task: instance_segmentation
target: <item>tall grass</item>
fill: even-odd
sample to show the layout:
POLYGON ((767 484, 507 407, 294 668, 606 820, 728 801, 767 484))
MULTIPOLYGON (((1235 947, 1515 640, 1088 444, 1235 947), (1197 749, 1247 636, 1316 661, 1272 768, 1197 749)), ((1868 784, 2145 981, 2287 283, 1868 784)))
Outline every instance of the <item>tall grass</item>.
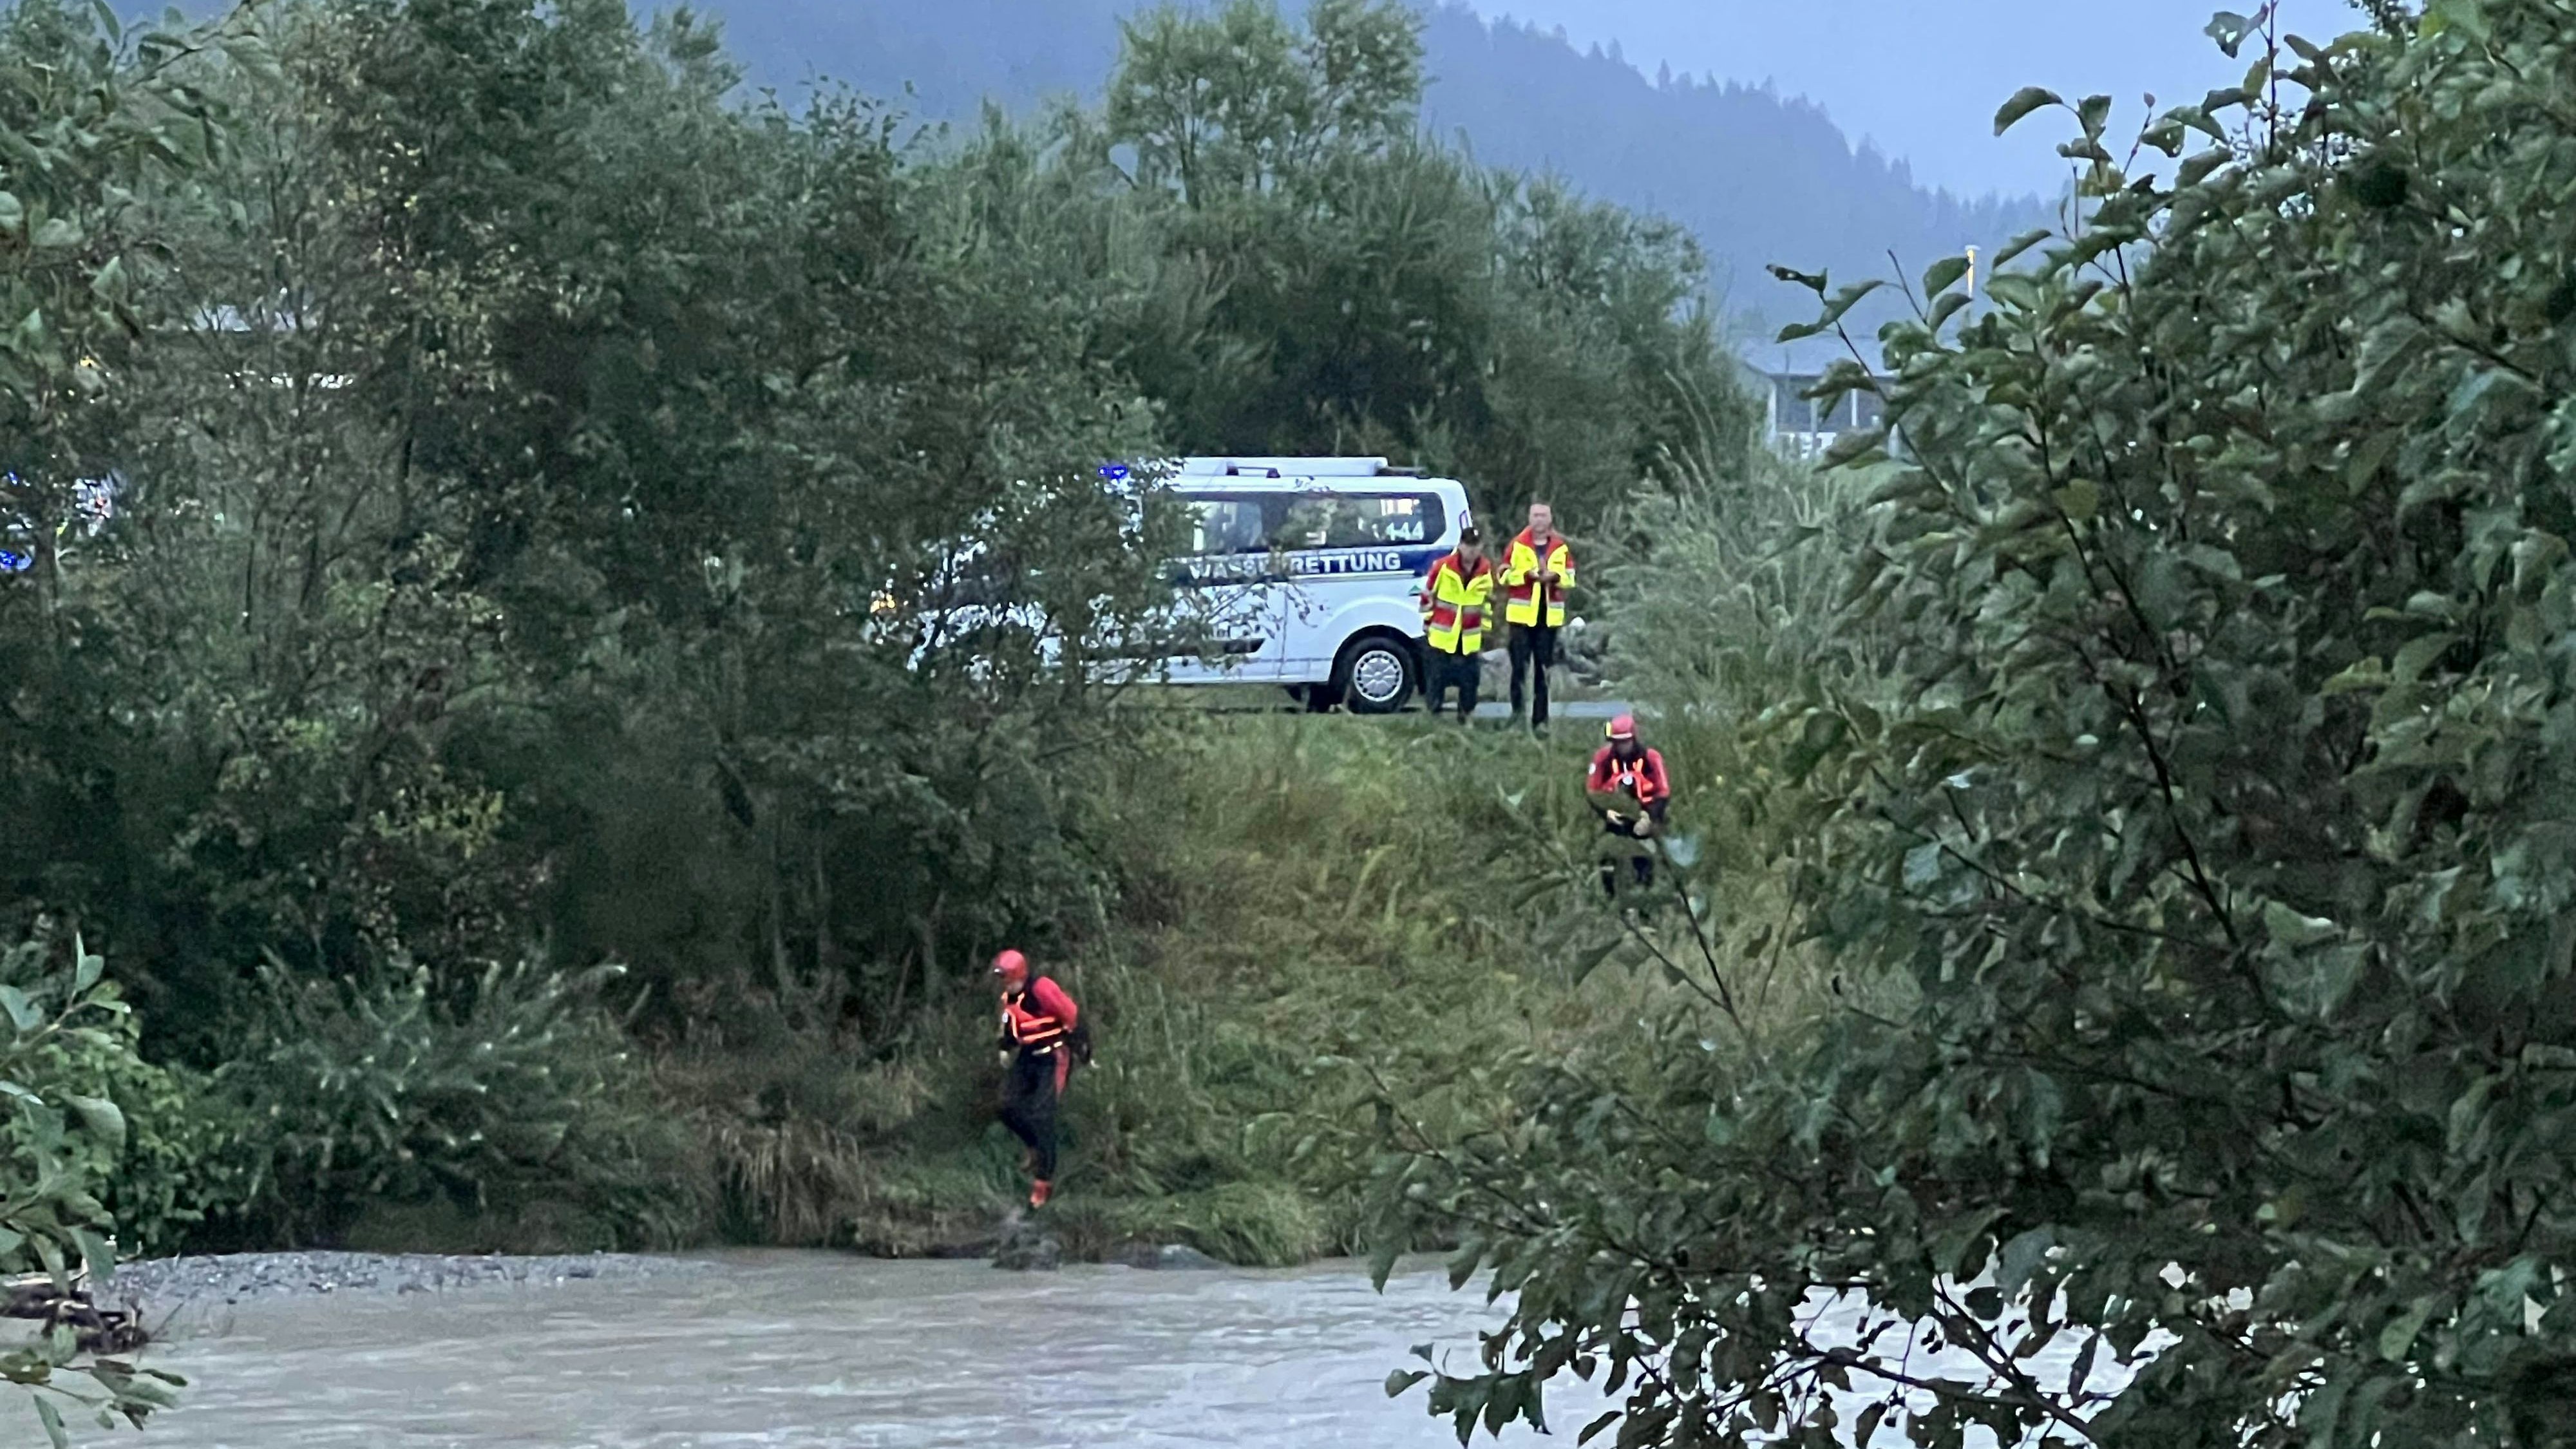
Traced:
MULTIPOLYGON (((1589 741, 1545 744, 1426 721, 1155 715, 1136 724, 1157 734, 1102 791, 1087 830, 1117 880, 1086 921, 1065 922, 1066 951, 1047 961, 1095 1020, 1099 1060, 1075 1076, 1064 1110, 1066 1151, 1054 1221, 1074 1252, 1106 1252, 1124 1242, 1185 1242, 1232 1262, 1285 1264, 1356 1245, 1369 1098, 1380 1083, 1401 1082, 1428 1119, 1467 1123, 1482 1105, 1464 1097, 1476 1064, 1535 1042, 1573 1043, 1670 988, 1613 972, 1578 981, 1551 958, 1546 931, 1587 834, 1579 781, 1589 741)), ((659 1076, 694 1124, 724 1190, 727 1232, 759 1242, 847 1244, 898 1254, 964 1248, 999 1221, 1018 1193, 1017 1147, 991 1119, 997 1085, 988 1001, 980 983, 959 983, 908 1048, 879 1050, 843 1035, 829 1001, 767 986, 738 988, 692 1012, 702 1028, 663 1054, 659 1076)))
MULTIPOLYGON (((1603 900, 1593 874, 1600 837, 1582 796, 1582 765, 1598 740, 1569 727, 1551 742, 1427 721, 1135 711, 1139 742, 1092 791, 1077 833, 1111 878, 1085 918, 1060 922, 1048 968, 1073 990, 1094 1019, 1100 1057, 1072 1081, 1055 1222, 1075 1252, 1106 1252, 1128 1241, 1183 1241, 1237 1263, 1284 1263, 1359 1245, 1377 1102, 1394 1099, 1429 1140, 1467 1140, 1510 1111, 1498 1064, 1565 1060, 1608 1078, 1644 1070, 1721 997, 1744 1043, 1821 1020, 1839 999, 1822 961, 1800 945, 1773 870, 1797 825, 1772 813, 1770 718, 1829 679, 1844 684, 1880 673, 1877 641, 1836 621, 1833 589, 1864 534, 1862 483, 1700 440, 1631 509, 1606 572, 1602 614, 1618 689, 1646 703, 1679 790, 1661 890, 1634 916, 1603 900)), ((896 1047, 839 1039, 830 1006, 766 988, 728 994, 734 1021, 669 1055, 663 1075, 690 1108, 725 1187, 731 1230, 772 1242, 843 1242, 895 1253, 963 1246, 1009 1212, 1018 1189, 1016 1144, 995 1124, 990 1004, 981 981, 956 981, 911 1043, 896 1047)))

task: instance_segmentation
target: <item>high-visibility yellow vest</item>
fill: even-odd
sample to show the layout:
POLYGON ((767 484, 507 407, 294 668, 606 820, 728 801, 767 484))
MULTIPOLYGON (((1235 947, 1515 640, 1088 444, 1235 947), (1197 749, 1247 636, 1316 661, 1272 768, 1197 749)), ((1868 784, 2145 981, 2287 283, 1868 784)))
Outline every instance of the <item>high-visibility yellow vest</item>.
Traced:
POLYGON ((1570 549, 1561 533, 1552 537, 1544 566, 1531 533, 1526 529, 1511 541, 1501 577, 1507 590, 1506 621, 1514 625, 1534 626, 1542 622, 1542 591, 1544 595, 1544 622, 1549 628, 1560 627, 1565 623, 1565 592, 1575 581, 1570 549), (1555 583, 1542 586, 1535 576, 1545 568, 1559 575, 1555 583))
POLYGON ((1449 654, 1473 654, 1481 652, 1487 610, 1495 579, 1489 562, 1480 561, 1470 569, 1456 553, 1435 563, 1422 588, 1428 608, 1426 637, 1432 650, 1449 654))

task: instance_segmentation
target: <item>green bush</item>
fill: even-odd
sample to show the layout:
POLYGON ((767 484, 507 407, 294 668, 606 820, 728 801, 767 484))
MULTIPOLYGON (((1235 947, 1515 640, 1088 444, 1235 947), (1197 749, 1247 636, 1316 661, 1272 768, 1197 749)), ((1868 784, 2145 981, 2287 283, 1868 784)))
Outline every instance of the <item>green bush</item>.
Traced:
POLYGON ((576 974, 498 963, 451 990, 439 990, 427 968, 401 963, 369 984, 300 981, 273 967, 262 973, 259 1014, 237 1058, 215 1073, 214 1084, 249 1124, 241 1195, 221 1228, 257 1242, 330 1243, 362 1229, 367 1213, 447 1215, 445 1233, 480 1233, 486 1247, 658 1247, 687 1240, 701 1224, 707 1191, 685 1131, 670 1118, 602 993, 618 972, 606 967, 576 974))
MULTIPOLYGON (((57 965, 64 946, 41 924, 36 932, 0 953, 0 997, 20 1031, 11 1078, 55 1100, 112 1104, 114 1129, 70 1135, 60 1146, 66 1168, 95 1193, 123 1257, 170 1251, 201 1216, 200 1205, 222 1193, 220 1174, 227 1132, 220 1113, 210 1110, 198 1083, 186 1074, 151 1065, 138 1056, 139 1024, 112 981, 82 978, 99 959, 71 948, 77 967, 67 975, 57 965), (61 1016, 68 1023, 60 1030, 26 1031, 26 1023, 61 1016)), ((21 1116, 0 1127, 0 1141, 19 1175, 35 1176, 37 1124, 21 1116)), ((19 1244, 0 1256, 0 1272, 33 1266, 33 1244, 19 1244)), ((109 1115, 101 1111, 96 1125, 109 1126, 109 1115)))
MULTIPOLYGON (((0 952, 0 1090, 12 1108, 0 1122, 0 1273, 41 1269, 65 1287, 76 1269, 103 1279, 113 1272, 116 1254, 108 1238, 118 1227, 106 1200, 121 1196, 146 1231, 160 1234, 185 1214, 173 1206, 182 1177, 171 1168, 186 1152, 158 1127, 138 1127, 137 1122, 161 1120, 168 1080, 135 1056, 136 1024, 100 959, 74 938, 66 954, 41 920, 33 934, 0 952)), ((179 1379, 111 1357, 90 1357, 67 1326, 0 1354, 0 1377, 27 1390, 53 1443, 62 1444, 64 1406, 95 1414, 104 1425, 120 1415, 136 1426, 170 1403, 179 1379), (75 1375, 89 1381, 78 1388, 64 1380, 75 1375)))
POLYGON ((688 1124, 718 1193, 718 1226, 727 1238, 776 1245, 844 1245, 885 1217, 910 1215, 908 1202, 889 1205, 889 1183, 925 1115, 941 1108, 928 1065, 916 1055, 872 1049, 852 1024, 847 978, 808 971, 760 985, 744 980, 692 989, 682 999, 684 1033, 657 1054, 655 1072, 688 1124))
MULTIPOLYGON (((1523 1061, 1514 1095, 1468 1151, 1422 1142, 1383 1181, 1392 1211, 1428 1207, 1474 1236, 1456 1268, 1516 1293, 1476 1372, 1441 1377, 1432 1400, 1462 1428, 1538 1419, 1546 1379, 1569 1366, 1621 1393, 1620 1445, 1906 1440, 2307 1449, 2576 1443, 2576 1231, 2565 1146, 2576 1134, 2576 518, 2576 95, 2565 6, 2547 0, 2369 4, 2372 28, 2323 44, 2256 37, 2248 82, 2150 120, 2133 144, 2108 138, 2112 100, 2021 92, 1998 123, 2063 104, 2087 167, 2081 223, 1967 293, 1962 259, 1930 269, 1917 318, 1882 331, 1889 382, 1845 366, 1833 386, 1882 389, 1905 443, 1845 596, 1893 639, 1896 692, 1809 681, 1759 720, 1794 829, 1772 835, 1800 910, 1766 926, 1812 934, 1852 976, 1904 996, 1840 1012, 1825 1030, 1770 1031, 1717 1013, 1666 1023, 1646 1072, 1595 1059, 1523 1061), (1859 1333, 1818 1332, 1815 1296, 1848 1293, 1873 1305, 1859 1333)), ((2224 14, 2211 27, 2233 56, 2262 23, 2224 14)), ((1825 332, 1867 289, 1817 290, 1825 332)))

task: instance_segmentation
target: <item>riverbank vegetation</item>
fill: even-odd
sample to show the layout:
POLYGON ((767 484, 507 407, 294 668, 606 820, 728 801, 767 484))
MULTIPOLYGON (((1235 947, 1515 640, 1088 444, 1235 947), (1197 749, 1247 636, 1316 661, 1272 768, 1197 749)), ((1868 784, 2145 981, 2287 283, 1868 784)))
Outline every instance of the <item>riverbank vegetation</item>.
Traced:
MULTIPOLYGON (((1543 488, 1605 550, 1641 484, 1686 446, 1740 472, 1751 410, 1701 304, 1707 277, 1684 234, 1421 138, 1416 18, 1363 0, 1141 18, 1100 107, 929 134, 870 97, 744 97, 715 35, 681 12, 640 27, 615 0, 310 0, 245 8, 192 33, 119 32, 86 7, 24 0, 0 14, 0 114, 11 141, 0 218, 7 373, 0 445, 0 918, 18 991, 99 957, 131 1006, 113 1096, 129 1129, 92 1216, 0 1250, 14 1268, 113 1229, 121 1252, 288 1245, 579 1248, 739 1240, 931 1251, 975 1242, 1010 1195, 990 1116, 988 955, 1014 941, 1061 965, 1103 1023, 1103 1061, 1073 1093, 1066 1230, 1084 1244, 1179 1237, 1239 1261, 1284 1262, 1357 1242, 1371 1078, 1439 1102, 1454 1064, 1626 1009, 1628 986, 1578 992, 1529 934, 1533 874, 1562 868, 1577 752, 1458 735, 1179 717, 1041 662, 1039 639, 1008 620, 937 634, 962 562, 1057 625, 1073 654, 1152 615, 1162 513, 1102 465, 1180 451, 1375 452, 1473 479, 1489 511, 1543 488)), ((102 1091, 84 1076, 37 1084, 56 1104, 102 1091)))
MULTIPOLYGON (((2249 77, 2115 140, 2109 100, 2023 91, 1997 121, 2061 115, 2088 170, 2084 224, 2034 243, 1972 303, 1955 263, 1920 278, 1917 321, 1884 332, 1888 382, 1847 369, 1832 387, 1884 387, 1903 456, 1856 437, 1849 459, 1888 470, 1833 618, 1789 688, 1745 721, 1772 773, 1728 808, 1791 826, 1766 841, 1788 912, 1716 923, 1703 982, 1718 999, 1658 1032, 1649 1055, 1526 1056, 1499 1073, 1493 1117, 1458 1146, 1395 1122, 1380 1203, 1398 1222, 1440 1221, 1467 1238, 1458 1270, 1518 1292, 1482 1363, 1435 1378, 1432 1403, 1465 1427, 1540 1418, 1545 1380, 1568 1368, 1623 1388, 1618 1444, 1907 1441, 2234 1445, 2570 1444, 2575 1224, 2565 1201, 2576 787, 2576 589, 2569 476, 2568 25, 2554 3, 2370 4, 2367 28, 2323 45, 2225 14, 2211 28, 2249 77), (1846 993, 1818 1023, 1764 1023, 1725 1001, 1787 930, 1824 956, 1846 993)), ((1812 283, 1829 333, 1855 293, 1812 283)))
MULTIPOLYGON (((176 38, 101 35, 87 14, 24 0, 0 23, 2 525, 0 1010, 15 1033, 7 1266, 56 1268, 175 1246, 588 1247, 737 1240, 933 1253, 975 1243, 1009 1200, 1015 1154, 992 1122, 986 955, 1010 941, 1062 971, 1101 1024, 1101 1063, 1076 1080, 1060 1229, 1077 1250, 1179 1238, 1242 1263, 1441 1245, 1513 1297, 1480 1365, 1440 1365, 1431 1402, 1466 1425, 1538 1418, 1551 1374, 1605 1375, 1626 1393, 1622 1445, 1874 1430, 2227 1444, 2563 1443, 2576 1345, 2564 1295, 2576 568, 2568 554, 2564 19, 2544 0, 2390 4, 2330 47, 2220 17, 2249 79, 2113 145, 2107 100, 2069 104, 2088 211, 1967 295, 1964 259, 1934 267, 1885 343, 1888 419, 1814 476, 1758 456, 1681 235, 1421 141, 1411 20, 1363 0, 1141 20, 1100 109, 928 138, 864 98, 736 99, 718 40, 680 15, 641 31, 614 0, 308 0, 176 38), (1100 465, 1175 450, 1375 451, 1475 478, 1488 510, 1544 486, 1572 516, 1614 674, 1645 703, 1683 791, 1658 893, 1604 906, 1575 778, 1584 746, 1415 722, 1185 715, 1055 668, 1008 622, 951 641, 914 630, 964 560, 1062 626, 1072 652, 1153 615, 1161 512, 1100 465), (2017 1352, 2072 1322, 2092 1337, 2063 1384, 2017 1352), (1966 1381, 1909 1371, 1923 1334, 1984 1364, 1966 1381), (1818 1328, 1832 1294, 1875 1315, 1857 1343, 1818 1328)), ((95 1362, 90 1380, 139 1413, 159 1390, 95 1362)), ((1861 294, 1794 273, 1836 325, 1861 294)), ((13 1378, 83 1367, 58 1344, 13 1378)))

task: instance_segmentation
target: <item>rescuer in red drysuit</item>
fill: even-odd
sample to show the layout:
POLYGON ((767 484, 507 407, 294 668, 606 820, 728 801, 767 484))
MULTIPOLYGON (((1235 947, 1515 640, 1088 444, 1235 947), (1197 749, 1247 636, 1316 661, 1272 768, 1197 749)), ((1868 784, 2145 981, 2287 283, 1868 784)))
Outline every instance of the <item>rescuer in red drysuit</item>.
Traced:
POLYGON ((1673 790, 1660 752, 1641 745, 1633 715, 1620 715, 1606 727, 1607 742, 1594 756, 1587 774, 1587 797, 1603 821, 1608 849, 1600 868, 1604 893, 1616 897, 1618 882, 1617 857, 1627 858, 1638 888, 1651 887, 1654 876, 1653 851, 1648 841, 1662 830, 1673 790))
POLYGON ((1003 950, 990 967, 1000 984, 1001 1048, 1009 1069, 1001 1120, 1028 1148, 1027 1165, 1033 1179, 1030 1195, 1031 1208, 1043 1207, 1050 1197, 1057 1164, 1057 1107, 1075 1057, 1079 1007, 1054 980, 1034 974, 1026 956, 1018 950, 1003 950))

